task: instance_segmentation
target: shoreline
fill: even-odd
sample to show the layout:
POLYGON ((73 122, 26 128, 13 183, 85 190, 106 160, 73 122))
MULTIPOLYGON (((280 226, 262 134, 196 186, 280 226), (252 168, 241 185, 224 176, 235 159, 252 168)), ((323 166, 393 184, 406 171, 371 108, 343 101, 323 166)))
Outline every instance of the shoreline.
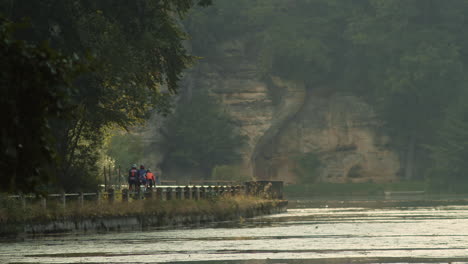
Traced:
POLYGON ((285 212, 287 209, 288 201, 284 200, 251 200, 245 199, 241 201, 227 199, 223 200, 213 201, 192 207, 188 210, 177 210, 178 203, 174 203, 170 205, 161 203, 157 210, 150 210, 127 214, 113 214, 105 213, 101 215, 85 215, 83 216, 73 215, 54 217, 47 219, 30 219, 26 221, 4 222, 0 223, 0 237, 8 238, 12 238, 24 236, 34 236, 51 234, 72 233, 100 232, 141 230, 148 227, 157 227, 194 226, 206 223, 226 221, 233 221, 238 219, 285 212))

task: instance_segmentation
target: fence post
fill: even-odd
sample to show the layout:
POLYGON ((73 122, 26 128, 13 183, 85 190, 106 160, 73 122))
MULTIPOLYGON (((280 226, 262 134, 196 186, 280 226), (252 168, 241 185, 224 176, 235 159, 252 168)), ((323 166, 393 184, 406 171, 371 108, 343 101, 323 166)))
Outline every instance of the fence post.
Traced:
POLYGON ((188 186, 187 185, 184 189, 184 193, 185 199, 187 199, 191 200, 192 198, 192 192, 190 187, 188 186))
POLYGON ((156 188, 156 199, 160 200, 164 200, 163 197, 163 188, 156 188))
POLYGON ((175 192, 175 198, 176 200, 180 200, 184 199, 182 191, 182 188, 180 187, 176 187, 175 192))
POLYGON ((113 187, 112 189, 111 187, 108 191, 108 197, 109 203, 113 203, 115 198, 115 195, 113 187))
POLYGON ((166 200, 171 200, 172 198, 172 189, 173 188, 169 187, 167 188, 166 189, 166 200))
POLYGON ((207 187, 205 191, 205 198, 212 198, 214 196, 213 193, 213 188, 211 186, 211 185, 207 187))
POLYGON ((41 197, 41 204, 44 210, 47 209, 47 201, 46 197, 42 196, 41 197))
POLYGON ((230 194, 230 196, 234 196, 235 194, 235 187, 233 186, 229 186, 229 190, 228 191, 230 194))
POLYGON ((151 199, 153 198, 153 194, 152 190, 148 189, 146 189, 146 191, 144 193, 145 199, 151 199))
POLYGON ((199 195, 200 199, 206 199, 206 191, 205 186, 204 188, 203 186, 199 188, 199 195))
POLYGON ((129 198, 129 193, 128 189, 123 189, 122 192, 122 201, 124 202, 128 202, 129 198))
POLYGON ((198 187, 194 186, 192 187, 193 195, 193 199, 198 200, 200 199, 200 191, 198 187))
POLYGON ((184 195, 184 188, 180 187, 177 187, 178 198, 179 200, 183 200, 185 198, 184 195))
POLYGON ((26 197, 22 194, 21 193, 20 198, 23 210, 24 209, 26 208, 26 197))
POLYGON ((61 195, 61 201, 63 209, 66 209, 66 197, 65 192, 62 192, 61 195))
POLYGON ((79 195, 79 203, 80 207, 83 207, 84 203, 84 196, 83 192, 80 192, 79 195))
POLYGON ((102 200, 102 196, 101 191, 98 190, 96 194, 97 196, 97 203, 100 204, 101 204, 102 200))

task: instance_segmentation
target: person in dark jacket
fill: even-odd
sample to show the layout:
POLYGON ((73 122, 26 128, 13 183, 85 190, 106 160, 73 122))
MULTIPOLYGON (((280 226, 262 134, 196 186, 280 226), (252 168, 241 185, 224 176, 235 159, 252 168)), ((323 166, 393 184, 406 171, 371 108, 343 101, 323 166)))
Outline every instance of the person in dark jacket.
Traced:
POLYGON ((138 174, 139 184, 145 186, 142 188, 146 188, 146 170, 144 166, 145 165, 140 165, 140 170, 139 168, 138 174))
POLYGON ((139 176, 139 172, 135 163, 129 171, 128 182, 130 191, 136 191, 138 190, 139 182, 138 178, 139 176))

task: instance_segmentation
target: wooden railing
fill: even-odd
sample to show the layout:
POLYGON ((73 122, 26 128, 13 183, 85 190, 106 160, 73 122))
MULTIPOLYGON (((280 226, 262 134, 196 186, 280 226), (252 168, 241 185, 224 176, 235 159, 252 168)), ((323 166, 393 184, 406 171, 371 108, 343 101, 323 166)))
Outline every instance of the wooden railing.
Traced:
POLYGON ((103 192, 87 193, 51 194, 43 196, 29 195, 11 195, 7 198, 18 200, 24 209, 28 203, 41 203, 42 207, 47 208, 47 204, 52 201, 61 203, 60 204, 65 208, 70 201, 77 201, 80 206, 83 206, 85 200, 88 201, 94 201, 98 203, 105 202, 113 202, 117 201, 124 202, 128 202, 132 200, 151 199, 166 201, 167 200, 179 200, 190 199, 195 200, 206 199, 221 196, 228 196, 245 195, 245 187, 240 185, 234 186, 158 186, 151 189, 136 191, 129 191, 128 189, 116 190, 110 189, 103 192))
POLYGON ((50 194, 42 196, 32 195, 11 195, 7 198, 19 201, 24 209, 28 203, 35 203, 39 202, 43 208, 47 208, 49 202, 59 203, 65 209, 67 204, 74 200, 82 207, 85 201, 93 201, 98 203, 105 202, 128 202, 134 200, 148 199, 161 200, 195 200, 208 199, 221 196, 230 196, 245 195, 260 196, 272 199, 283 199, 282 193, 283 183, 278 181, 254 181, 247 182, 243 185, 226 185, 220 182, 216 185, 171 186, 159 185, 153 188, 144 190, 143 187, 138 191, 130 191, 124 187, 122 190, 114 189, 118 186, 111 186, 107 191, 91 193, 72 193, 50 194))

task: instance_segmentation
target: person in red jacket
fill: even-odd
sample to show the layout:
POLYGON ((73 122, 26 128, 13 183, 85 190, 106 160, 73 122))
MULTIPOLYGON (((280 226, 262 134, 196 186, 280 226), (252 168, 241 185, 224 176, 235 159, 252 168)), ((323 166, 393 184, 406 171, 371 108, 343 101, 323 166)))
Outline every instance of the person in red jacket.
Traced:
POLYGON ((146 172, 146 181, 147 187, 152 188, 154 185, 155 187, 155 177, 153 173, 151 172, 149 168, 148 168, 146 172))

